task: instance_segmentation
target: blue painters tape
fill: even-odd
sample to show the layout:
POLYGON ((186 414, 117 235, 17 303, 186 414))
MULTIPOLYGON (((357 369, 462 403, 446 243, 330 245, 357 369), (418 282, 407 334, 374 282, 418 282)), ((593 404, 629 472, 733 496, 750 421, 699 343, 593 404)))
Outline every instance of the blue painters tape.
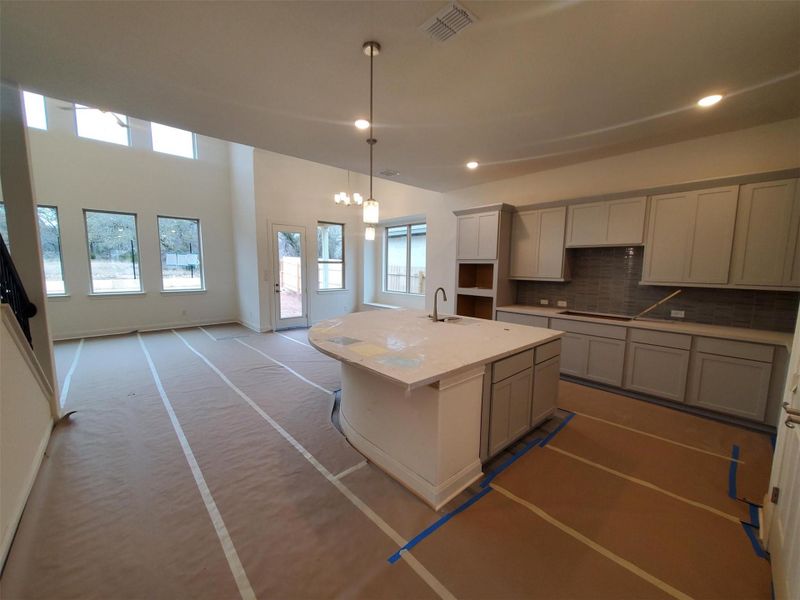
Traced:
POLYGON ((409 541, 395 553, 388 558, 388 562, 392 564, 396 563, 401 557, 401 553, 410 550, 458 514, 464 511, 492 490, 492 488, 487 487, 452 511, 446 514, 442 517, 409 541))
POLYGON ((759 515, 759 511, 757 506, 751 503, 749 505, 750 525, 758 530, 760 528, 759 515))
POLYGON ((738 461, 740 450, 738 445, 734 444, 732 448, 731 461, 729 469, 728 484, 728 494, 730 498, 737 499, 737 484, 736 482, 738 461))
POLYGON ((752 546, 755 553, 758 557, 766 559, 767 555, 763 549, 756 535, 755 529, 751 526, 742 522, 742 526, 751 543, 752 546))
POLYGON ((541 440, 540 438, 536 438, 525 444, 522 450, 514 454, 508 459, 496 468, 489 472, 480 484, 480 487, 484 488, 488 487, 492 480, 498 476, 503 471, 530 450, 535 447, 541 440))
POLYGON ((541 448, 545 446, 564 428, 575 415, 575 413, 570 413, 558 426, 556 429, 551 432, 548 436, 544 438, 540 444, 541 448))

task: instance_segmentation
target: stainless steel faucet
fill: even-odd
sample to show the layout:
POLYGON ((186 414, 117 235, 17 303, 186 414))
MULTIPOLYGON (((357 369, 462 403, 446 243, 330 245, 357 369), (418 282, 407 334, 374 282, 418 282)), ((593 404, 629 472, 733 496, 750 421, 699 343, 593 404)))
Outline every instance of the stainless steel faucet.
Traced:
POLYGON ((442 293, 443 301, 447 301, 446 293, 443 287, 436 288, 434 295, 434 302, 433 313, 431 317, 434 322, 444 321, 444 319, 440 319, 438 313, 438 294, 440 290, 442 293))

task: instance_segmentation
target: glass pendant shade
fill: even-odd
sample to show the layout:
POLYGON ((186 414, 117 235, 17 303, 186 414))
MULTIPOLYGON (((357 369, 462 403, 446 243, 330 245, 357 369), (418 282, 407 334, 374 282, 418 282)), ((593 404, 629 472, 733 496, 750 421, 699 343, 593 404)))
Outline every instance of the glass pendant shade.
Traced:
POLYGON ((371 226, 367 226, 365 229, 365 240, 370 241, 374 241, 375 239, 375 227, 371 226))
POLYGON ((361 206, 363 203, 363 198, 361 194, 357 192, 353 194, 353 203, 358 206, 361 206))
POLYGON ((371 198, 363 202, 363 222, 367 224, 377 224, 379 221, 379 202, 371 198))

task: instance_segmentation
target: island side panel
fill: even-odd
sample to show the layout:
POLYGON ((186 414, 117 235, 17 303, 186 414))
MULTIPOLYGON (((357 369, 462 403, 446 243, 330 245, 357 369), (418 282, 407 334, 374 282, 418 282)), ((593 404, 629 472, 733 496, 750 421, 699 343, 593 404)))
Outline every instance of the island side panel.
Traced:
POLYGON ((343 363, 340 423, 350 443, 369 459, 437 510, 482 475, 479 455, 483 366, 471 369, 431 385, 413 389, 394 384, 366 370, 343 363))

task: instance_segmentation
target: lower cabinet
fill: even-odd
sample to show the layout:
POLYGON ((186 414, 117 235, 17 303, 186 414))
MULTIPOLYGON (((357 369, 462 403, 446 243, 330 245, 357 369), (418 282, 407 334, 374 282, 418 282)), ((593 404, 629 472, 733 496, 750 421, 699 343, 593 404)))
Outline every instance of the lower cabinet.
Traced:
POLYGON ((624 339, 620 340, 566 332, 562 338, 561 363, 561 372, 581 378, 587 379, 614 386, 621 387, 622 381, 626 343, 624 339))
POLYGON ((490 456, 496 454, 527 431, 530 427, 531 406, 533 387, 533 366, 523 371, 492 385, 492 393, 489 438, 489 450, 490 456))
POLYGON ((772 364, 748 359, 697 352, 692 357, 691 374, 688 389, 688 403, 693 405, 758 421, 764 420, 770 385, 772 364))
POLYGON ((633 342, 629 342, 628 346, 626 364, 626 371, 624 388, 677 402, 684 402, 690 354, 689 350, 664 347, 633 342))
POLYGON ((560 368, 559 355, 534 366, 534 385, 530 424, 531 428, 535 427, 554 412, 557 400, 560 377, 560 368))

